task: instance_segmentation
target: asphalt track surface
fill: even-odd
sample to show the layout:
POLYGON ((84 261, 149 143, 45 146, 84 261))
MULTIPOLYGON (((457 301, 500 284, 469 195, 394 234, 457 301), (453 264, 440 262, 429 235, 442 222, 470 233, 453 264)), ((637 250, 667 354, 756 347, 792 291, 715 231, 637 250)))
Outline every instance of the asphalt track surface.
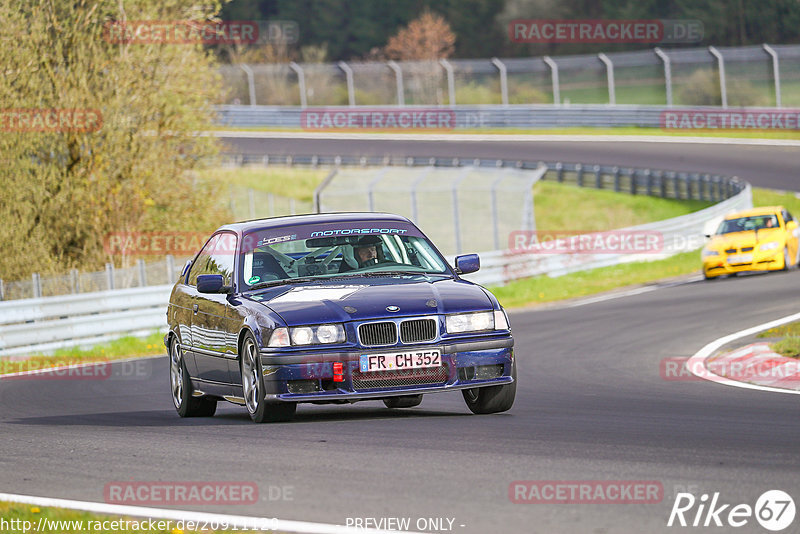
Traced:
MULTIPOLYGON (((430 395, 414 410, 386 410, 379 401, 345 406, 300 406, 294 423, 252 425, 244 409, 223 403, 213 419, 179 419, 170 403, 167 358, 142 361, 132 370, 116 363, 113 376, 105 380, 0 380, 0 488, 4 492, 103 502, 105 484, 116 481, 250 481, 259 485, 260 503, 243 506, 179 506, 186 509, 341 524, 354 517, 410 517, 413 527, 418 518, 454 518, 454 532, 666 532, 687 529, 665 527, 677 491, 687 488, 695 494, 719 492, 722 503, 754 505, 759 495, 768 489, 784 489, 800 504, 800 429, 797 396, 733 388, 695 380, 664 380, 661 371, 663 358, 688 357, 716 337, 797 312, 800 301, 800 271, 667 286, 644 293, 570 307, 562 305, 512 313, 519 378, 516 403, 509 413, 484 416, 470 415, 459 393, 430 395), (513 504, 509 498, 509 485, 518 480, 651 480, 663 483, 664 499, 656 504, 513 504), (270 488, 291 487, 291 499, 270 500, 270 488)), ((712 163, 725 158, 714 154, 699 170, 726 172, 712 163)), ((753 518, 737 532, 764 532, 753 518)), ((565 161, 593 160, 579 150, 565 161)), ((309 147, 295 144, 296 153, 314 153, 309 147)), ((798 532, 799 516, 785 532, 798 532)), ((645 157, 629 147, 631 160, 645 157)))

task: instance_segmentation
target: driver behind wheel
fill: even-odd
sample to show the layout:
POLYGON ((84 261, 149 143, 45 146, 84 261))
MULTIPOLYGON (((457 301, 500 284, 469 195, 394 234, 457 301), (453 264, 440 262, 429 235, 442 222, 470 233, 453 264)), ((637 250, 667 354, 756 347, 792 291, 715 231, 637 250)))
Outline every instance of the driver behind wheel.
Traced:
POLYGON ((376 265, 382 262, 383 256, 380 244, 381 244, 380 238, 376 236, 365 236, 360 238, 354 246, 354 255, 360 268, 376 265))

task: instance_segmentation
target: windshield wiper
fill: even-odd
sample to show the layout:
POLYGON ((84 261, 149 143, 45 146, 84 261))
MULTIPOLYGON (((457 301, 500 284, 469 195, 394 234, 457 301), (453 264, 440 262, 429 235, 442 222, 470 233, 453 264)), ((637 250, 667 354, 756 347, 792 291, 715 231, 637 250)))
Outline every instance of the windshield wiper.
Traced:
POLYGON ((305 277, 301 277, 265 281, 257 283, 245 291, 250 291, 269 287, 273 287, 298 282, 302 282, 323 281, 326 279, 316 276, 309 276, 305 277))
POLYGON ((447 273, 441 273, 422 271, 417 272, 413 271, 391 270, 387 270, 383 271, 369 271, 354 273, 344 273, 345 276, 352 276, 350 277, 359 276, 376 277, 383 276, 416 276, 439 275, 443 275, 447 276, 447 273))

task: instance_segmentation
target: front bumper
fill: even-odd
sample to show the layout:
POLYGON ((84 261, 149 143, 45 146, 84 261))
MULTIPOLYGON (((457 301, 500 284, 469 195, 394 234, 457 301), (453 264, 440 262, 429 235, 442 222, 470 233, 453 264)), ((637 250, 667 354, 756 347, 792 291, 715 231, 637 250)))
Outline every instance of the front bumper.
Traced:
POLYGON ((266 401, 271 402, 352 402, 366 399, 449 391, 512 383, 513 339, 510 335, 499 338, 427 345, 413 345, 395 348, 402 351, 427 350, 438 348, 441 352, 442 368, 362 373, 358 368, 361 354, 377 354, 389 351, 376 349, 358 349, 345 352, 315 352, 280 354, 273 351, 262 351, 261 355, 266 401), (334 380, 334 363, 342 363, 341 381, 334 380))
POLYGON ((778 249, 766 251, 755 251, 750 254, 750 261, 741 261, 742 254, 730 255, 722 254, 718 256, 709 256, 703 260, 703 269, 706 275, 710 277, 745 272, 779 270, 783 268, 783 247, 778 249))

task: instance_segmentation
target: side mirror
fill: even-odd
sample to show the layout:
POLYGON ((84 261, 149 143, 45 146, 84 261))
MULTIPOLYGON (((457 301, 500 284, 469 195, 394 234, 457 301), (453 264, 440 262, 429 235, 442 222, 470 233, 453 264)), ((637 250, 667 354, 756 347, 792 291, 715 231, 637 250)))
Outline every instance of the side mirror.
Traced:
POLYGON ((226 292, 230 290, 230 286, 224 286, 224 280, 222 275, 216 274, 206 274, 204 275, 198 275, 197 280, 197 290, 201 293, 213 294, 226 292))
POLYGON ((711 234, 704 234, 705 238, 709 239, 711 238, 711 234))
POLYGON ((478 254, 469 254, 467 255, 457 256, 455 260, 455 264, 457 274, 467 274, 478 271, 480 268, 480 260, 478 254))

